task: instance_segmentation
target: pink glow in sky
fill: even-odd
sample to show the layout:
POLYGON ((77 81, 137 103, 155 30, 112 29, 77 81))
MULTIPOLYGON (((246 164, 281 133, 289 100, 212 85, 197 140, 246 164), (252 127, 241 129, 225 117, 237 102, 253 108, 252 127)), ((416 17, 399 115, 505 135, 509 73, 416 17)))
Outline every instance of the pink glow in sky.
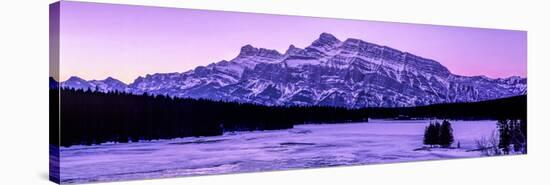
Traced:
POLYGON ((198 10, 90 3, 64 1, 61 5, 60 69, 61 80, 65 80, 71 76, 78 76, 88 80, 95 79, 104 79, 109 76, 119 79, 124 82, 129 83, 139 76, 148 74, 172 72, 184 72, 200 65, 205 65, 222 60, 230 60, 237 56, 242 46, 250 44, 256 47, 275 49, 283 54, 291 43, 300 48, 308 47, 323 32, 331 33, 341 40, 355 38, 404 51, 435 60, 447 67, 452 73, 466 76, 481 75, 492 77, 527 76, 527 32, 503 30, 409 24, 287 16, 198 10))

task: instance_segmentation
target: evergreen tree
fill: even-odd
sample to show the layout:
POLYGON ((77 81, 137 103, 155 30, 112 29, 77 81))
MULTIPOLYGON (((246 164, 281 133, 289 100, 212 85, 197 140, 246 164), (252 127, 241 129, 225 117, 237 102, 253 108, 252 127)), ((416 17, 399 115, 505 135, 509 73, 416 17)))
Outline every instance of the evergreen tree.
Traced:
POLYGON ((511 143, 512 137, 511 129, 510 120, 499 120, 497 124, 499 135, 499 142, 498 147, 502 150, 505 155, 509 154, 509 148, 511 143))
POLYGON ((438 144, 442 147, 449 147, 454 141, 453 130, 451 126, 451 124, 448 120, 444 120, 441 125, 439 131, 439 137, 438 144))
POLYGON ((525 118, 521 120, 510 120, 511 129, 511 143, 513 146, 514 152, 517 152, 526 153, 526 143, 527 138, 526 136, 527 130, 525 118))
POLYGON ((431 129, 432 131, 432 124, 430 123, 429 125, 425 127, 424 135, 423 144, 428 145, 430 145, 430 148, 433 143, 432 138, 434 137, 430 134, 432 133, 431 129))
POLYGON ((433 145, 437 145, 438 144, 439 136, 439 123, 437 122, 433 123, 430 123, 425 129, 424 137, 424 141, 423 143, 427 145, 430 145, 430 147, 433 147, 433 145))
POLYGON ((521 118, 519 122, 518 135, 520 141, 521 147, 520 149, 521 153, 526 154, 527 154, 527 123, 526 118, 521 118))
POLYGON ((514 152, 527 153, 527 127, 525 119, 502 119, 497 122, 499 137, 499 142, 498 147, 502 150, 504 154, 510 154, 510 148, 512 148, 514 152))

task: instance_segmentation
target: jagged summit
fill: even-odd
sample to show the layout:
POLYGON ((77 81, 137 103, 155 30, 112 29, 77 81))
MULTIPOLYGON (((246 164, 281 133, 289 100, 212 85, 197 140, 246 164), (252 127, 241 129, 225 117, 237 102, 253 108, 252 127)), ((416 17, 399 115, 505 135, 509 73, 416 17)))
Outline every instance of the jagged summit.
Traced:
POLYGON ((329 50, 336 47, 341 43, 341 41, 331 34, 323 32, 323 34, 322 32, 317 40, 316 40, 308 47, 306 48, 313 49, 329 50))
POLYGON ((322 33, 321 33, 317 41, 324 43, 331 44, 342 42, 339 40, 333 35, 329 33, 324 32, 322 33))
POLYGON ((317 39, 303 49, 290 45, 283 55, 275 50, 255 47, 249 44, 242 47, 238 56, 230 60, 224 60, 181 73, 159 73, 137 78, 132 84, 108 83, 116 80, 108 79, 100 81, 83 81, 76 77, 63 82, 62 86, 77 88, 99 87, 103 92, 115 89, 138 94, 146 92, 150 94, 161 94, 179 97, 194 98, 253 103, 268 105, 312 105, 335 106, 352 108, 367 107, 397 107, 426 105, 439 103, 462 102, 472 102, 527 94, 527 78, 516 77, 500 78, 495 79, 477 76, 470 77, 453 74, 437 61, 388 47, 352 38, 341 41, 330 33, 321 33, 317 39))
POLYGON ((286 51, 284 55, 295 55, 302 51, 302 49, 298 48, 291 44, 286 51))
POLYGON ((240 51, 239 56, 252 56, 257 53, 258 49, 249 44, 246 45, 241 47, 240 51))
POLYGON ((276 58, 281 56, 282 54, 275 50, 262 48, 256 48, 249 44, 246 45, 242 47, 238 56, 239 57, 245 57, 256 56, 272 58, 276 58))

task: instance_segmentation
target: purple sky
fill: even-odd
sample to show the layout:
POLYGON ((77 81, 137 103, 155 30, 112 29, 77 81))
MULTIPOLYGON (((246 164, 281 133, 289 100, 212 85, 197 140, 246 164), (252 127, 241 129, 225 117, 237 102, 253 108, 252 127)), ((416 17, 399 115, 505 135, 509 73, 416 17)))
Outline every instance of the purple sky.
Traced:
POLYGON ((308 46, 323 32, 331 33, 341 40, 348 38, 357 38, 365 41, 387 46, 439 61, 453 73, 467 76, 484 75, 490 77, 527 76, 527 33, 523 31, 516 31, 455 27, 334 19, 226 12, 138 6, 102 4, 64 1, 61 6, 61 43, 60 66, 61 80, 65 80, 71 76, 78 76, 88 80, 95 79, 104 79, 109 76, 119 79, 124 82, 129 83, 139 76, 147 74, 171 72, 184 72, 197 66, 235 58, 243 45, 250 44, 256 47, 275 49, 282 53, 292 44, 301 48, 308 46))

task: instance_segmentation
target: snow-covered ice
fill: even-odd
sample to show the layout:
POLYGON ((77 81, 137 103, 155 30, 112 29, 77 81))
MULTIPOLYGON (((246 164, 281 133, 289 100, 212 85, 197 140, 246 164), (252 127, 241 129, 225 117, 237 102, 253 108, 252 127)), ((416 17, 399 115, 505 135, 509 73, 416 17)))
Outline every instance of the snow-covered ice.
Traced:
POLYGON ((305 125, 299 125, 292 129, 271 131, 237 132, 227 133, 222 136, 206 137, 194 137, 145 142, 117 144, 106 144, 90 146, 75 146, 67 148, 61 148, 61 179, 63 183, 75 183, 183 176, 293 169, 348 165, 387 163, 426 160, 477 157, 482 155, 478 152, 467 151, 475 148, 475 140, 484 136, 488 137, 496 127, 496 121, 451 121, 454 129, 455 142, 460 141, 461 149, 450 149, 414 150, 422 147, 423 133, 428 120, 405 121, 399 120, 372 120, 367 123, 305 125))

